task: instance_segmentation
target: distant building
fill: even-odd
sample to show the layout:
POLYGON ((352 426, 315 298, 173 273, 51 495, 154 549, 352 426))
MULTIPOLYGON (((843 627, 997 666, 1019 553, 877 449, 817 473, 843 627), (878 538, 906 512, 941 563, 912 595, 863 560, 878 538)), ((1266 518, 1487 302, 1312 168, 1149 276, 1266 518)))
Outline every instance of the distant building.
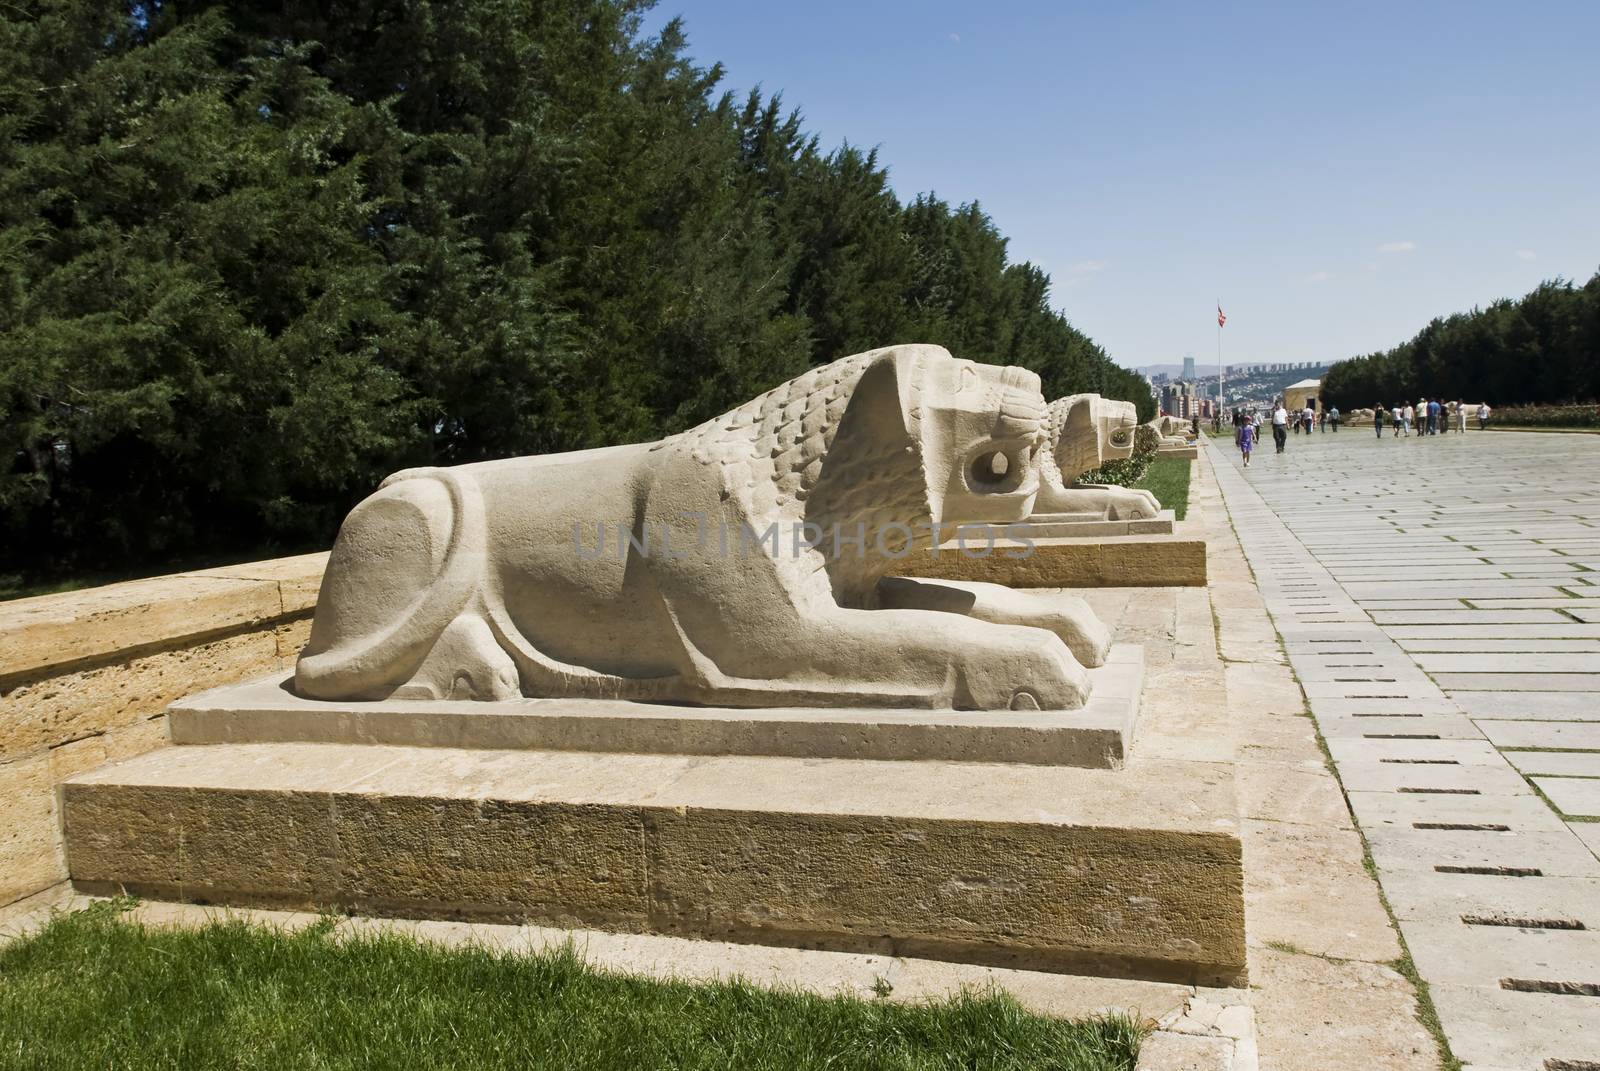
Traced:
POLYGON ((1196 377, 1196 369, 1195 358, 1191 356, 1186 356, 1183 360, 1183 366, 1182 379, 1193 381, 1196 377))
POLYGON ((1318 406, 1318 396, 1320 392, 1320 379, 1305 379, 1289 385, 1284 390, 1285 406, 1292 411, 1303 409, 1309 406, 1315 410, 1318 406))

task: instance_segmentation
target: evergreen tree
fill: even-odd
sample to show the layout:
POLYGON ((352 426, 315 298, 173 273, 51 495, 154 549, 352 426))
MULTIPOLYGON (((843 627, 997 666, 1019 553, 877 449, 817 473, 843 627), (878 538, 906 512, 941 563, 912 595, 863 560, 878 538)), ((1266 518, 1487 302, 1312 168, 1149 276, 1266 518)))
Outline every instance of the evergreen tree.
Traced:
POLYGON ((690 426, 820 362, 890 342, 935 342, 976 360, 1023 364, 1040 372, 1051 397, 1091 389, 1151 406, 1144 385, 1049 306, 1049 278, 1034 265, 1010 263, 1005 240, 977 204, 951 206, 928 194, 902 205, 874 155, 846 143, 828 153, 778 96, 718 94, 722 70, 693 65, 680 23, 643 37, 640 0, 213 2, 44 0, 0 7, 0 439, 0 557, 32 572, 154 564, 199 553, 327 544, 345 511, 391 470, 650 439, 690 426))

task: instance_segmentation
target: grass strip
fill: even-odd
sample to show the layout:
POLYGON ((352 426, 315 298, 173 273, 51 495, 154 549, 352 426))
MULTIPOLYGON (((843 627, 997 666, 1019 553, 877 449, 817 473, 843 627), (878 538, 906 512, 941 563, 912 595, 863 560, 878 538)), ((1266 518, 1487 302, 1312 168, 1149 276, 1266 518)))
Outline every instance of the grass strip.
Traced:
POLYGON ((683 1069, 1069 1069, 1073 1071, 1132 1071, 1143 1027, 1122 1015, 1071 1021, 1034 1015, 1005 994, 968 992, 937 1002, 913 1003, 768 989, 739 981, 706 984, 636 978, 594 968, 570 948, 532 955, 474 946, 446 947, 391 933, 336 933, 332 917, 295 933, 235 919, 191 929, 149 928, 124 916, 125 903, 108 902, 55 919, 39 932, 0 949, 0 1067, 40 1069, 98 1067, 126 1069, 438 1068, 683 1069))
POLYGON ((1151 491, 1165 509, 1173 509, 1176 519, 1185 519, 1189 498, 1192 461, 1186 458, 1157 457, 1151 463, 1142 478, 1132 486, 1151 491))

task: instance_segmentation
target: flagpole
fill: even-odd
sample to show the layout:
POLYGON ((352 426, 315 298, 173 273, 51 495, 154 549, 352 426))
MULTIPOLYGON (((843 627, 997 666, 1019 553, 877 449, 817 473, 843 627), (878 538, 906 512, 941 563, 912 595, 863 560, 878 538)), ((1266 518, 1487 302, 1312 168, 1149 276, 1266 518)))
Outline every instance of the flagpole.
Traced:
POLYGON ((1217 300, 1218 317, 1217 334, 1218 387, 1217 412, 1221 415, 1224 405, 1224 378, 1222 358, 1222 329, 1220 303, 1220 296, 1217 300))

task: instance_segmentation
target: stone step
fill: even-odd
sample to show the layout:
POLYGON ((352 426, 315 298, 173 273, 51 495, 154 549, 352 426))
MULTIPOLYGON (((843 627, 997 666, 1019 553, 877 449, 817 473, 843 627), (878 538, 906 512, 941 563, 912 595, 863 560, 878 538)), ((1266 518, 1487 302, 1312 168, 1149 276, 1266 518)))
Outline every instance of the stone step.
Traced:
POLYGON ((971 525, 958 528, 956 537, 946 541, 941 548, 941 553, 960 553, 964 550, 979 551, 989 544, 1005 541, 1013 544, 1025 536, 1033 540, 1063 538, 1144 535, 1169 535, 1175 530, 1176 520, 1173 510, 1162 510, 1153 518, 1110 520, 1095 514, 1033 514, 1025 521, 1010 525, 971 525))
POLYGON ((1013 587, 1045 588, 1206 586, 1206 542, 1188 535, 1181 529, 1170 535, 1110 535, 1097 537, 1041 538, 1025 543, 997 540, 991 547, 981 542, 969 543, 968 551, 941 549, 907 556, 895 567, 901 576, 998 583, 1013 587))
POLYGON ((847 951, 868 951, 1028 969, 1210 984, 1237 984, 1245 966, 1241 858, 1231 764, 1139 760, 1122 771, 1000 764, 625 754, 302 743, 180 745, 73 777, 61 789, 68 867, 80 891, 248 906, 334 909, 393 916, 521 921, 847 951))
POLYGON ((401 700, 334 702, 303 700, 287 688, 288 675, 279 674, 202 693, 175 703, 168 712, 175 744, 307 742, 496 749, 528 749, 656 754, 755 755, 825 758, 994 762, 1115 768, 1124 764, 1136 722, 1144 672, 1144 651, 1138 644, 1114 645, 1104 666, 1090 670, 1091 700, 1082 709, 1051 711, 962 711, 796 708, 717 708, 585 699, 520 699, 494 702, 401 700))

